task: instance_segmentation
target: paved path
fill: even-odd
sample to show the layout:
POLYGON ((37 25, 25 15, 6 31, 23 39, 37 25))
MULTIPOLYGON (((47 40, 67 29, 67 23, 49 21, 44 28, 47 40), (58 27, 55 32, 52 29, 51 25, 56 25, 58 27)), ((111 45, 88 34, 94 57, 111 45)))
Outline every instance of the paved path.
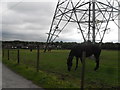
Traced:
MULTIPOLYGON (((2 89, 2 64, 0 59, 0 90, 2 89)), ((1 59, 1 58, 0 58, 1 59)))
MULTIPOLYGON (((37 86, 32 83, 31 81, 27 80, 19 75, 15 73, 9 69, 4 65, 2 63, 2 72, 3 70, 2 75, 2 87, 4 88, 41 88, 37 86)), ((41 90, 42 89, 40 89, 40 90, 41 90)))

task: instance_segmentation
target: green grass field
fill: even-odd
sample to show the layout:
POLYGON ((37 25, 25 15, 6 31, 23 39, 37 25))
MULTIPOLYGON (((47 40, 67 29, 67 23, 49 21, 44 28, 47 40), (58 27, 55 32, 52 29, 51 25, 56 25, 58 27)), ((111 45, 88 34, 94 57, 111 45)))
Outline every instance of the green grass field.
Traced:
MULTIPOLYGON (((94 60, 87 58, 86 59, 86 63, 85 80, 85 87, 88 88, 109 88, 120 87, 120 83, 118 83, 118 74, 120 74, 120 72, 118 72, 118 51, 112 51, 102 50, 100 58, 100 66, 99 70, 95 71, 94 70, 95 64, 96 64, 94 60)), ((54 50, 51 52, 42 53, 44 52, 41 49, 40 57, 40 61, 39 65, 40 65, 39 69, 44 72, 51 75, 56 76, 58 80, 62 80, 63 82, 67 82, 71 83, 74 87, 79 88, 80 88, 81 74, 81 63, 79 60, 79 66, 77 70, 76 71, 74 70, 75 66, 75 57, 73 61, 73 66, 71 72, 68 72, 67 69, 67 65, 66 63, 69 52, 69 50, 54 50)), ((34 49, 31 53, 30 50, 20 50, 20 62, 21 64, 25 64, 26 68, 30 67, 35 68, 36 68, 37 51, 35 50, 34 49)), ((3 60, 7 61, 7 62, 16 62, 17 60, 17 50, 10 50, 10 60, 8 61, 7 58, 7 50, 4 50, 4 56, 3 60)), ((61 85, 61 88, 64 88, 64 86, 62 87, 61 85)))

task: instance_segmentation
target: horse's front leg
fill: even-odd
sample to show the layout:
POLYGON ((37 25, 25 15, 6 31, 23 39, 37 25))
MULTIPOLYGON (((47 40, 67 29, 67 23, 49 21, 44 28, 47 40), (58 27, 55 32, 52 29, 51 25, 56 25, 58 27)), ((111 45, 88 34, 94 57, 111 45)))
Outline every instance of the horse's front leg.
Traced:
POLYGON ((97 58, 96 61, 96 67, 94 68, 95 72, 99 67, 99 58, 97 58))
POLYGON ((80 57, 81 62, 82 64, 82 57, 80 57))
POLYGON ((76 57, 76 65, 75 70, 77 70, 78 66, 78 57, 76 57))

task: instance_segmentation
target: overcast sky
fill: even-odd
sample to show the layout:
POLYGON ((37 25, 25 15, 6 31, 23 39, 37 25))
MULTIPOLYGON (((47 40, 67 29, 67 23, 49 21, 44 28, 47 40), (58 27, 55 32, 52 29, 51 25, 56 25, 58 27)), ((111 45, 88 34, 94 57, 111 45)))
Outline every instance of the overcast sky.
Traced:
MULTIPOLYGON (((31 41, 43 41, 45 42, 47 38, 47 34, 45 33, 48 33, 50 28, 51 23, 54 13, 57 2, 57 1, 54 0, 52 1, 49 0, 49 2, 45 0, 44 2, 44 0, 40 2, 26 2, 23 0, 17 0, 20 2, 2 2, 2 10, 0 9, 1 10, 0 13, 2 13, 2 40, 7 40, 5 41, 14 40, 31 41)), ((77 27, 74 26, 76 25, 68 25, 65 29, 56 40, 57 41, 66 41, 75 42, 79 42, 83 41, 80 33, 78 33, 77 27)), ((109 25, 111 29, 111 33, 110 31, 108 35, 107 33, 104 38, 103 42, 117 42, 118 40, 118 27, 113 23, 112 23, 109 25)), ((1 26, 1 22, 0 24, 1 26)))

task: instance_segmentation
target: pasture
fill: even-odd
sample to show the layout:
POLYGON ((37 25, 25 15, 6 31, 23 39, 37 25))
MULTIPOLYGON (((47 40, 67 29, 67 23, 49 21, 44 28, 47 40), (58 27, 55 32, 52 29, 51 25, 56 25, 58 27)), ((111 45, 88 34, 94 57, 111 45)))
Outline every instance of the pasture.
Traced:
MULTIPOLYGON (((86 58, 86 63, 85 80, 85 87, 88 88, 112 88, 119 87, 120 83, 118 83, 118 76, 120 73, 120 72, 118 72, 119 67, 118 66, 118 54, 120 51, 112 51, 102 50, 100 57, 100 68, 96 71, 94 71, 95 63, 95 61, 89 58, 86 58)), ((53 50, 50 52, 43 53, 43 50, 40 50, 40 55, 39 70, 40 70, 49 74, 54 75, 60 80, 69 82, 73 84, 76 88, 80 88, 81 72, 81 63, 79 60, 79 65, 77 70, 76 71, 74 70, 76 63, 75 65, 76 61, 74 57, 73 64, 71 72, 68 72, 67 69, 67 65, 66 63, 69 52, 69 50, 53 50)), ((26 49, 20 49, 20 64, 25 64, 27 69, 29 67, 36 68, 37 54, 37 50, 33 50, 31 53, 30 50, 26 49)), ((7 58, 7 49, 5 49, 4 52, 4 56, 3 60, 7 60, 5 61, 12 62, 17 62, 17 50, 13 49, 10 49, 10 60, 8 61, 7 58)), ((63 88, 65 87, 60 87, 63 88)))

